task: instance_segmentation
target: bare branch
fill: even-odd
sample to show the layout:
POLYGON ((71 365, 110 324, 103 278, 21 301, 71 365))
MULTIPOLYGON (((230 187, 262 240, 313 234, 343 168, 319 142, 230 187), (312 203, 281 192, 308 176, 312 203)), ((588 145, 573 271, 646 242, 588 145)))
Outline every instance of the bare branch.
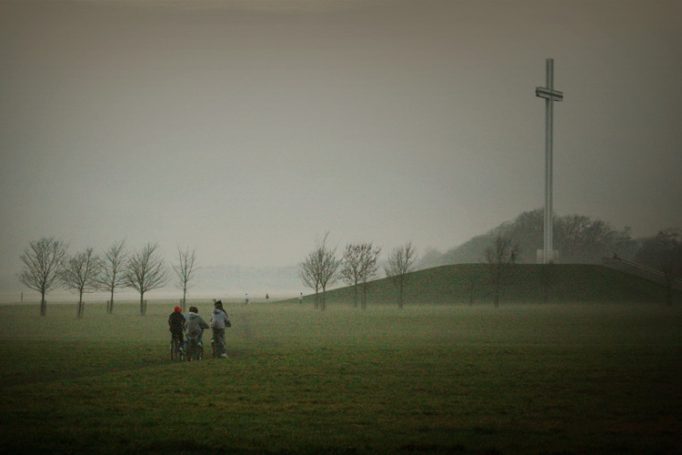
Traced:
POLYGON ((183 297, 182 302, 183 310, 185 310, 186 304, 186 296, 190 281, 194 278, 196 255, 196 250, 194 249, 190 251, 188 247, 182 250, 178 247, 178 253, 179 265, 173 265, 173 269, 178 279, 178 285, 183 291, 183 297))

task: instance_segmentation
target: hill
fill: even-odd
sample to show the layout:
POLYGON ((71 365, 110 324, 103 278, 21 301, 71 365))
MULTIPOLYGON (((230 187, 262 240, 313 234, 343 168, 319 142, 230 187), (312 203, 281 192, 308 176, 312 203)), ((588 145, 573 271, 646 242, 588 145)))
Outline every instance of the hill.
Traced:
MULTIPOLYGON (((665 288, 643 278, 599 265, 557 264, 549 267, 533 264, 518 264, 508 267, 504 276, 501 294, 501 303, 584 302, 611 302, 615 303, 630 302, 656 303, 665 301, 665 288)), ((487 264, 459 264, 431 268, 410 273, 405 298, 406 304, 423 304, 470 303, 493 302, 493 289, 487 264)), ((388 278, 368 282, 368 304, 392 304, 397 302, 397 290, 388 278)), ((327 304, 353 302, 353 287, 342 287, 327 292, 327 304)), ((314 295, 307 295, 304 301, 313 303, 314 295)), ((675 297, 680 300, 680 292, 675 297)))

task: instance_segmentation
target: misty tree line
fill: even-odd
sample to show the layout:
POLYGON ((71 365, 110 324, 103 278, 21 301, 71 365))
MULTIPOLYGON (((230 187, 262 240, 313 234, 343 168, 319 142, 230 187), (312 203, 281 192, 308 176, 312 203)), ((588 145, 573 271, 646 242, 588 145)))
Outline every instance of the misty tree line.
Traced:
MULTIPOLYGON (((599 249, 602 258, 609 255, 619 260, 629 262, 630 258, 633 263, 653 269, 662 275, 664 284, 666 288, 666 303, 672 304, 673 300, 674 289, 682 286, 682 228, 669 228, 660 231, 653 237, 643 239, 637 242, 625 236, 618 236, 612 232, 606 236, 613 240, 613 250, 599 249), (627 252, 626 259, 620 256, 623 251, 627 252), (624 251, 622 245, 627 245, 624 251)), ((489 266, 494 293, 494 302, 497 307, 503 280, 504 272, 509 265, 518 263, 522 250, 518 242, 514 241, 511 235, 498 232, 485 252, 485 259, 489 266)), ((551 283, 553 264, 547 264, 542 271, 542 277, 544 292, 544 301, 548 300, 548 294, 551 283)), ((603 234, 609 231, 600 223, 596 223, 591 230, 593 239, 602 235, 594 235, 595 231, 603 234)), ((574 225, 590 226, 582 217, 568 217, 568 219, 574 221, 574 225)), ((594 241, 593 245, 603 245, 606 243, 594 241)), ((575 231, 584 231, 582 228, 575 231)))
MULTIPOLYGON (((376 277, 379 269, 379 256, 382 248, 376 246, 371 242, 350 243, 346 245, 341 257, 337 257, 336 248, 332 248, 327 245, 328 232, 307 256, 299 266, 299 275, 304 285, 314 290, 314 309, 326 310, 326 291, 328 287, 340 280, 353 288, 353 306, 366 309, 367 303, 367 285, 369 281, 376 277)), ((416 258, 416 251, 412 243, 408 242, 404 245, 394 248, 388 257, 384 267, 384 272, 397 288, 399 309, 404 307, 404 291, 409 275, 413 268, 416 258)))
MULTIPOLYGON (((554 246, 561 253, 556 262, 582 264, 593 263, 600 264, 603 257, 616 253, 623 258, 634 260, 641 243, 641 239, 633 239, 630 228, 615 229, 607 222, 581 215, 553 216, 554 246)), ((514 220, 506 222, 483 234, 474 237, 462 244, 443 253, 433 249, 426 250, 420 261, 419 267, 430 267, 447 264, 479 262, 486 257, 486 249, 495 242, 497 236, 509 237, 519 248, 519 253, 516 259, 518 263, 536 263, 536 250, 543 248, 544 216, 544 209, 538 209, 521 213, 514 220)))
MULTIPOLYGON (((84 309, 83 294, 99 291, 108 292, 107 313, 113 313, 114 297, 117 289, 133 288, 140 294, 140 315, 146 314, 145 294, 168 283, 167 268, 159 253, 157 244, 149 243, 137 251, 126 252, 123 241, 114 243, 99 257, 90 247, 69 256, 64 242, 53 238, 44 238, 32 242, 20 257, 24 267, 19 276, 20 282, 41 294, 40 314, 46 315, 46 295, 55 288, 61 287, 78 293, 77 317, 82 317, 84 309)), ((327 234, 300 264, 299 273, 302 283, 314 290, 314 307, 323 311, 326 307, 326 292, 328 287, 340 280, 353 288, 354 307, 366 308, 368 283, 378 275, 380 249, 371 242, 347 244, 341 257, 337 257, 336 249, 327 245, 327 234)), ((662 274, 666 287, 666 301, 672 305, 674 289, 679 286, 682 275, 682 228, 670 228, 659 232, 656 236, 641 240, 633 256, 636 262, 653 268, 662 274)), ((509 266, 517 263, 523 250, 510 234, 498 232, 485 249, 484 260, 488 265, 495 305, 498 306, 505 273, 509 266)), ((405 291, 410 274, 414 270, 416 251, 413 244, 409 242, 392 250, 383 267, 385 274, 396 287, 398 307, 403 308, 405 291)), ((179 287, 183 291, 182 306, 185 311, 187 291, 196 269, 196 250, 178 248, 178 263, 171 265, 179 287)), ((548 265, 542 269, 547 294, 552 266, 548 265)), ((472 302, 476 284, 472 276, 470 284, 472 302)))
MULTIPOLYGON (((168 281, 167 267, 159 252, 158 244, 148 243, 137 251, 127 252, 123 241, 115 242, 99 257, 91 247, 69 255, 67 245, 60 240, 53 238, 43 238, 32 242, 21 256, 23 267, 18 279, 27 287, 40 293, 41 297, 40 312, 41 316, 46 316, 46 295, 52 290, 58 287, 77 292, 78 296, 77 317, 82 318, 84 310, 84 294, 99 291, 110 293, 106 310, 110 315, 114 310, 114 297, 117 289, 132 288, 140 294, 140 315, 146 315, 146 293, 164 286, 168 281)), ((187 291, 196 269, 196 250, 178 248, 178 263, 171 265, 179 287, 183 291, 182 306, 185 311, 187 291)))

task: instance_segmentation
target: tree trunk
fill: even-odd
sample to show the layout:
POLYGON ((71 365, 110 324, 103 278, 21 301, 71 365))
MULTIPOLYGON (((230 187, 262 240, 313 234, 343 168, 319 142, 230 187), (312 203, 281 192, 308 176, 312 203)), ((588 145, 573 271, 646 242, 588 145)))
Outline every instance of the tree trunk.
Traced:
POLYGON ((359 282, 355 281, 354 286, 354 307, 357 308, 358 306, 358 283, 359 282))
POLYGON ((83 305, 82 298, 83 294, 81 290, 79 293, 79 299, 77 309, 77 318, 80 319, 82 318, 83 312, 83 305))
POLYGON ((114 302, 114 288, 112 287, 110 295, 110 299, 108 307, 108 312, 109 314, 113 314, 114 302))
POLYGON ((403 310, 403 303, 404 293, 403 295, 404 289, 404 284, 402 278, 399 282, 399 309, 403 310))
POLYGON ((501 265, 496 266, 498 267, 496 274, 495 283, 495 293, 494 302, 495 308, 499 306, 500 295, 501 291, 501 282, 502 274, 501 265))
POLYGON ((186 298, 187 288, 185 287, 183 287, 183 292, 182 307, 184 313, 186 309, 186 298))
POLYGON ((361 308, 364 310, 366 310, 367 306, 367 283, 363 283, 362 286, 362 291, 361 308))
POLYGON ((323 312, 326 308, 326 286, 323 286, 322 289, 322 293, 321 304, 320 308, 323 312))
POLYGON ((140 294, 140 315, 144 317, 146 308, 145 310, 144 302, 143 298, 144 294, 142 291, 140 294))
POLYGON ((497 307, 499 306, 499 302, 500 292, 499 284, 496 284, 495 289, 494 302, 494 306, 497 307))
POLYGON ((42 316, 46 316, 46 309, 45 290, 41 291, 41 298, 40 315, 42 316))

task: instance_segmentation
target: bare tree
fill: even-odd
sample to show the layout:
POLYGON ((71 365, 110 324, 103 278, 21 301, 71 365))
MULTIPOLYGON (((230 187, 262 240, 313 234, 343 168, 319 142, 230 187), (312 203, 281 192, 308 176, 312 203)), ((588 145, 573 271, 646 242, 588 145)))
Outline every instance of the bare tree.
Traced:
POLYGON ((307 285, 316 289, 316 307, 322 310, 326 310, 326 288, 334 283, 337 278, 337 272, 341 263, 336 257, 336 250, 332 249, 327 246, 328 233, 326 233, 323 238, 312 252, 307 256, 305 261, 301 264, 300 275, 302 280, 307 285), (321 288, 322 296, 318 300, 318 293, 321 288))
POLYGON ((173 269, 178 279, 179 287, 183 290, 182 307, 184 312, 186 309, 186 299, 187 291, 190 282, 194 276, 196 255, 196 250, 190 251, 188 247, 182 250, 178 247, 178 253, 179 265, 173 265, 173 269))
POLYGON ((341 260, 340 278, 347 284, 353 287, 354 295, 353 299, 354 307, 358 307, 359 297, 358 285, 361 281, 362 276, 361 265, 361 250, 362 244, 347 244, 345 248, 343 256, 341 260))
POLYGON ((128 261, 124 275, 126 286, 135 289, 140 295, 140 315, 146 315, 146 308, 144 298, 145 292, 162 287, 166 282, 166 272, 163 259, 158 256, 158 245, 149 243, 145 247, 131 256, 128 261))
POLYGON ((99 288, 110 293, 110 297, 107 303, 107 313, 113 313, 114 305, 114 294, 116 289, 125 286, 125 282, 124 269, 127 258, 124 249, 124 241, 120 241, 115 243, 105 252, 104 257, 101 261, 100 273, 98 274, 97 281, 99 288))
POLYGON ((671 228, 659 232, 656 236, 645 240, 636 256, 637 261, 652 267, 660 271, 664 276, 666 287, 666 301, 670 306, 673 302, 673 295, 675 286, 678 279, 682 278, 682 229, 676 228, 671 228))
POLYGON ((97 275, 99 274, 101 265, 99 259, 93 252, 93 248, 87 248, 85 251, 77 253, 65 261, 64 266, 60 271, 59 276, 60 280, 65 288, 78 292, 79 298, 77 309, 77 318, 82 318, 84 310, 83 294, 87 292, 94 292, 97 288, 97 275))
POLYGON ((367 300, 368 281, 376 276, 379 267, 378 262, 378 258, 381 252, 381 248, 373 246, 371 242, 360 245, 360 279, 362 283, 362 293, 361 308, 366 310, 367 300))
POLYGON ((53 238, 43 238, 30 243, 29 248, 25 249, 20 258, 24 265, 24 269, 19 273, 19 280, 27 287, 40 293, 41 297, 40 314, 46 316, 46 302, 45 297, 48 292, 54 287, 63 263, 63 259, 66 253, 66 247, 62 242, 53 238))
POLYGON ((326 289, 335 282, 338 277, 337 272, 341 261, 336 258, 336 248, 332 249, 327 246, 328 233, 327 232, 319 243, 315 253, 317 258, 316 264, 318 264, 317 274, 321 289, 322 289, 322 296, 319 308, 324 311, 326 308, 326 289))
POLYGON ((398 289, 399 293, 399 297, 398 301, 400 310, 404 304, 404 289, 408 280, 408 273, 412 270, 416 257, 416 250, 410 241, 404 245, 393 249, 388 258, 387 263, 384 268, 386 274, 398 289))
POLYGON ((498 234, 495 238, 492 245, 486 249, 486 260, 488 264, 494 291, 494 302, 495 306, 499 305, 500 294, 503 282, 504 272, 509 265, 515 263, 519 254, 519 249, 517 245, 512 242, 511 238, 498 234))
POLYGON ((320 284, 318 275, 316 271, 318 267, 316 264, 317 257, 315 251, 311 252, 299 266, 299 275, 304 285, 315 290, 314 308, 317 309, 319 305, 319 292, 320 284))

